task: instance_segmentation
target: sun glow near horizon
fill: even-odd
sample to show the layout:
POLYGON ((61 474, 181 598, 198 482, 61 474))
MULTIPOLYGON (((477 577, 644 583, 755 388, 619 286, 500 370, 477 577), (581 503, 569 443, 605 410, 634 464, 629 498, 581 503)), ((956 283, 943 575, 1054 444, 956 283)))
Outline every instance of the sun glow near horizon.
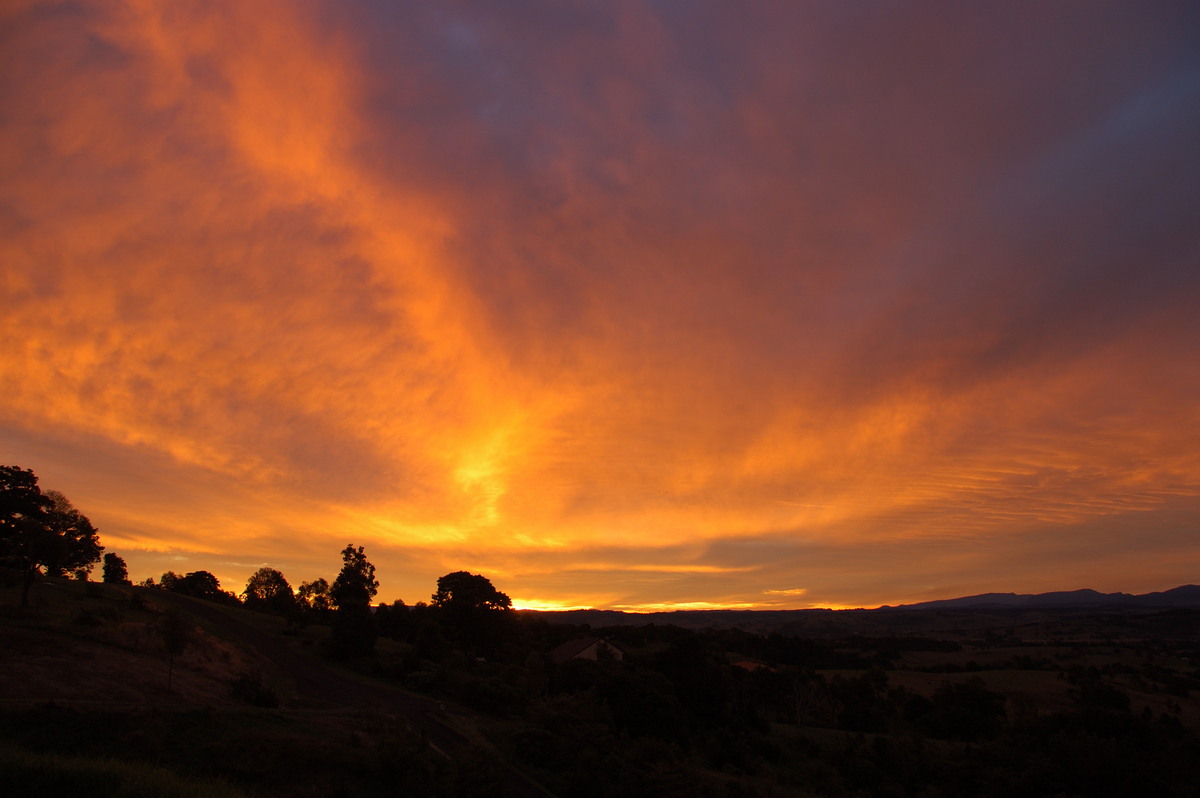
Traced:
POLYGON ((1106 5, 1082 31, 1068 20, 971 7, 955 27, 930 3, 847 18, 838 7, 749 7, 731 28, 708 3, 555 10, 553 29, 501 6, 464 10, 417 3, 383 13, 367 4, 212 3, 168 11, 149 2, 84 2, 49 14, 37 0, 11 10, 0 139, 8 168, 0 189, 2 455, 68 495, 143 577, 172 564, 236 580, 242 563, 278 563, 295 582, 333 574, 346 541, 368 546, 385 596, 422 600, 439 574, 464 569, 495 575, 497 586, 530 607, 690 608, 867 606, 998 590, 1040 592, 1070 583, 1134 593, 1184 584, 1200 565, 1200 384, 1195 219, 1200 111, 1195 33, 1175 6, 1106 5))

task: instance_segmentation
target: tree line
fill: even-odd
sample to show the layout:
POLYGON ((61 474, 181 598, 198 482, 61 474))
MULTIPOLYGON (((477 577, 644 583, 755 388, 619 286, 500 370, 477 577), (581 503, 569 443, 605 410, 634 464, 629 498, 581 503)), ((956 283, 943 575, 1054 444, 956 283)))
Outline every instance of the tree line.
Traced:
POLYGON ((512 609, 511 597, 496 589, 486 576, 459 571, 441 576, 429 603, 419 602, 411 608, 400 600, 373 607, 372 602, 379 592, 375 566, 367 557, 363 546, 348 544, 341 552, 342 568, 332 583, 321 577, 294 588, 279 569, 263 566, 251 575, 240 595, 223 589, 216 575, 204 570, 181 575, 171 571, 164 572, 157 583, 152 577, 143 581, 140 586, 158 588, 228 605, 240 605, 252 610, 278 615, 287 621, 289 628, 298 629, 314 623, 330 625, 330 649, 335 655, 349 657, 369 655, 379 635, 395 637, 411 624, 408 615, 422 616, 431 611, 461 632, 454 637, 492 638, 496 625, 494 619, 512 609))
MULTIPOLYGON (((412 608, 399 600, 373 607, 379 588, 375 565, 368 559, 364 546, 346 545, 341 552, 342 568, 332 582, 323 578, 301 583, 295 590, 280 570, 263 566, 251 575, 240 595, 224 589, 216 575, 204 569, 180 574, 173 571, 140 582, 139 587, 165 590, 208 601, 275 614, 285 619, 289 630, 297 631, 311 624, 329 626, 328 652, 339 658, 360 658, 373 654, 379 636, 414 642, 415 655, 441 658, 451 650, 462 650, 475 657, 493 653, 506 641, 510 642, 518 625, 509 596, 496 589, 487 577, 458 570, 440 577, 429 602, 417 602, 412 608)), ((103 560, 103 582, 131 585, 125 560, 113 552, 105 553, 95 526, 59 492, 42 490, 34 471, 16 466, 0 466, 0 569, 20 576, 20 607, 28 607, 31 588, 41 576, 87 580, 96 564, 103 560)), ((163 624, 164 640, 172 657, 186 644, 185 624, 169 613, 163 624)))
MULTIPOLYGON (((206 600, 284 616, 292 628, 320 622, 331 626, 331 650, 342 656, 369 655, 380 632, 391 636, 408 608, 401 600, 372 610, 371 603, 379 591, 375 566, 367 558, 364 547, 349 544, 341 551, 342 568, 332 583, 323 578, 301 583, 295 590, 281 571, 264 566, 251 575, 240 595, 224 589, 215 575, 205 569, 181 574, 167 570, 156 583, 152 577, 138 583, 206 600)), ((30 589, 40 576, 88 578, 95 565, 103 559, 103 582, 129 584, 127 563, 117 553, 104 553, 96 527, 58 491, 42 491, 34 471, 16 466, 0 466, 0 563, 21 574, 21 607, 27 607, 30 589)), ((485 577, 460 570, 440 577, 429 605, 421 601, 412 609, 419 614, 431 606, 471 634, 486 635, 486 616, 511 610, 511 600, 485 577)))

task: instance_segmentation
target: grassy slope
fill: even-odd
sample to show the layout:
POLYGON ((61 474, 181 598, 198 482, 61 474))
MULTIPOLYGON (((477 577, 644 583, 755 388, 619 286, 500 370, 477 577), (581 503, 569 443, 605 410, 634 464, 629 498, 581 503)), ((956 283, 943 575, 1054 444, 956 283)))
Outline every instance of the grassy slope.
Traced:
MULTIPOLYGON (((167 656, 158 627, 164 613, 144 591, 94 583, 44 579, 34 587, 29 610, 18 609, 16 585, 0 585, 0 776, 0 781, 21 786, 21 795, 58 795, 86 785, 89 795, 389 794, 393 787, 408 784, 416 793, 440 794, 448 779, 446 763, 404 724, 372 712, 253 708, 230 694, 233 681, 247 673, 257 673, 286 700, 289 686, 285 677, 196 619, 190 644, 175 661, 172 692, 166 690, 167 656)), ((232 608, 227 611, 267 631, 280 632, 284 624, 278 619, 232 608)), ((312 652, 314 640, 328 629, 313 628, 288 640, 297 650, 312 652)))
POLYGON ((8 644, 0 655, 0 700, 9 705, 50 701, 77 706, 146 706, 202 704, 216 707, 236 704, 229 694, 229 684, 239 674, 253 670, 257 664, 240 648, 198 627, 183 654, 175 659, 172 692, 167 694, 167 656, 158 627, 163 613, 152 604, 135 599, 132 589, 116 586, 45 579, 34 587, 29 610, 16 609, 15 588, 0 589, 0 618, 8 644))

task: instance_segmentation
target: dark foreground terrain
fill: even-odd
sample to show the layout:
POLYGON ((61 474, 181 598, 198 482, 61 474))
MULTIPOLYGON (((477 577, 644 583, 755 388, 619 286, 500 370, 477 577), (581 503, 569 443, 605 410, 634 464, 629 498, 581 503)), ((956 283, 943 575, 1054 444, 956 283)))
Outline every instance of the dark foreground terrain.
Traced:
POLYGON ((375 612, 376 651, 370 656, 338 661, 326 655, 330 628, 148 589, 46 579, 35 586, 31 609, 18 611, 13 587, 0 588, 0 782, 13 795, 508 796, 1195 796, 1200 794, 1200 611, 1192 609, 932 609, 808 614, 790 626, 757 615, 735 625, 699 617, 591 617, 504 612, 470 620, 397 605, 375 612), (606 640, 596 661, 569 658, 564 643, 606 640))

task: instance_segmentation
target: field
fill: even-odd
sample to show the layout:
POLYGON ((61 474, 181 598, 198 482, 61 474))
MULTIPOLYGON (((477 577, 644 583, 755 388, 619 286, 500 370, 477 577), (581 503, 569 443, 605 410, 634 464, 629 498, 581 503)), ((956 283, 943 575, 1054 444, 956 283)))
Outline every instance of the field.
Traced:
POLYGON ((427 608, 377 614, 375 654, 355 660, 331 659, 326 625, 287 623, 283 618, 146 588, 46 579, 35 585, 30 609, 17 609, 15 586, 0 587, 0 774, 28 795, 56 795, 76 789, 99 795, 496 795, 812 796, 1067 795, 1193 795, 1200 780, 1200 680, 1197 611, 832 613, 754 617, 756 632, 719 624, 628 623, 595 627, 550 614, 498 614, 464 626, 427 608), (548 654, 566 639, 601 636, 623 653, 621 659, 554 661, 548 654), (186 643, 171 656, 164 629, 182 618, 186 643))

